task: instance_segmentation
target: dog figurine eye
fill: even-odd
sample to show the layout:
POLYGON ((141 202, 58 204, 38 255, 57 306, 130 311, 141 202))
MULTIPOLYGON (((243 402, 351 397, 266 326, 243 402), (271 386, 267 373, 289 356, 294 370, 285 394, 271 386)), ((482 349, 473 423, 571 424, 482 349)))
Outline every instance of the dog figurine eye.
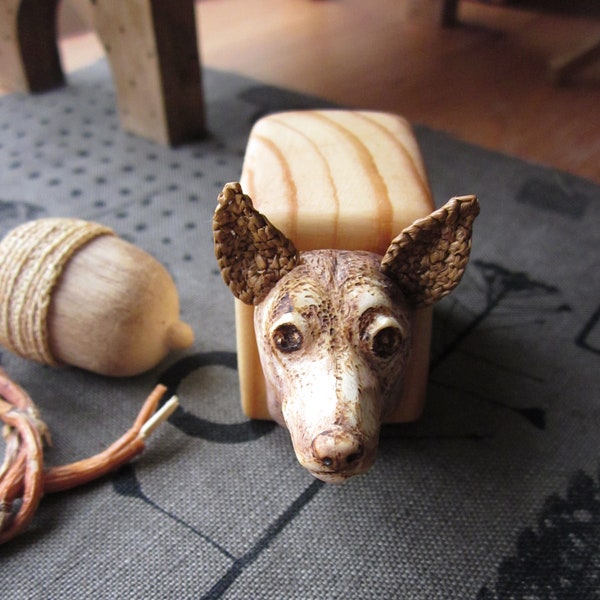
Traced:
POLYGON ((389 326, 381 329, 377 332, 373 338, 371 346, 373 353, 380 358, 388 358, 395 354, 402 344, 403 337, 399 327, 389 326))
POLYGON ((406 337, 404 330, 395 318, 385 315, 377 315, 369 324, 366 328, 363 334, 363 340, 367 342, 368 347, 371 353, 377 357, 383 359, 389 358, 396 354, 403 345, 406 337))
POLYGON ((299 329, 293 324, 289 323, 285 323, 278 326, 273 332, 272 337, 274 343, 278 350, 284 353, 291 353, 301 349, 303 342, 303 336, 299 329))

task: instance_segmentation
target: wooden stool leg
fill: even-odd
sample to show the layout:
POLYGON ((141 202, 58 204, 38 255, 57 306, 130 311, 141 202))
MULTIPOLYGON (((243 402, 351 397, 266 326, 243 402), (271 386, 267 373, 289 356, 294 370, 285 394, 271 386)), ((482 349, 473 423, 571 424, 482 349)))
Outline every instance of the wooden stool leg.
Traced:
POLYGON ((105 48, 112 69, 122 128, 158 142, 176 145, 200 137, 204 131, 204 108, 199 55, 195 23, 194 0, 91 0, 94 26, 105 48))
POLYGON ((41 92, 64 85, 64 75, 61 67, 57 43, 56 17, 58 0, 0 0, 0 82, 12 91, 41 92))

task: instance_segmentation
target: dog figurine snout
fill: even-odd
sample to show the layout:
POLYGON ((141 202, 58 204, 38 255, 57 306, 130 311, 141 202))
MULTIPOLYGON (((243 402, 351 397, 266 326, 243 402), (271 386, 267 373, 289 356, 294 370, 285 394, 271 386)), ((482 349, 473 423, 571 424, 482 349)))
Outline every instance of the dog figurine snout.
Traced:
POLYGON ((359 470, 365 453, 364 446, 361 442, 358 437, 340 428, 340 429, 325 431, 319 434, 312 442, 312 449, 315 462, 320 465, 322 471, 317 471, 317 475, 326 480, 330 474, 347 473, 353 473, 359 470))

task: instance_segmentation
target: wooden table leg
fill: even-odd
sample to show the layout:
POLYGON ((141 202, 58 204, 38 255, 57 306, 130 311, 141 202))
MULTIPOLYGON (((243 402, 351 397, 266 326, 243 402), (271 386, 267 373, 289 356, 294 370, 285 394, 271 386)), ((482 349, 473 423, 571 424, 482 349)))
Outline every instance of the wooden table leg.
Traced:
POLYGON ((64 85, 64 78, 57 45, 56 18, 58 0, 0 0, 0 80, 4 86, 13 91, 41 92, 64 85))
POLYGON ((94 26, 105 48, 112 70, 121 122, 124 129, 158 142, 175 145, 200 137, 204 132, 204 109, 199 52, 195 25, 194 0, 91 0, 94 26))

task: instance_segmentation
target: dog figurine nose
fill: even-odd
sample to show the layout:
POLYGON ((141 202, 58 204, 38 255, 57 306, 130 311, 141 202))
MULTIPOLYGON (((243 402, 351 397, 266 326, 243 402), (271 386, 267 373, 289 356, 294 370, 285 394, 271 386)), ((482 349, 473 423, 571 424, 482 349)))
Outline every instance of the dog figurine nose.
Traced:
POLYGON ((356 437, 350 433, 343 430, 329 430, 321 433, 313 440, 312 447, 315 460, 319 462, 325 469, 332 472, 350 470, 357 466, 364 453, 364 447, 356 437))

